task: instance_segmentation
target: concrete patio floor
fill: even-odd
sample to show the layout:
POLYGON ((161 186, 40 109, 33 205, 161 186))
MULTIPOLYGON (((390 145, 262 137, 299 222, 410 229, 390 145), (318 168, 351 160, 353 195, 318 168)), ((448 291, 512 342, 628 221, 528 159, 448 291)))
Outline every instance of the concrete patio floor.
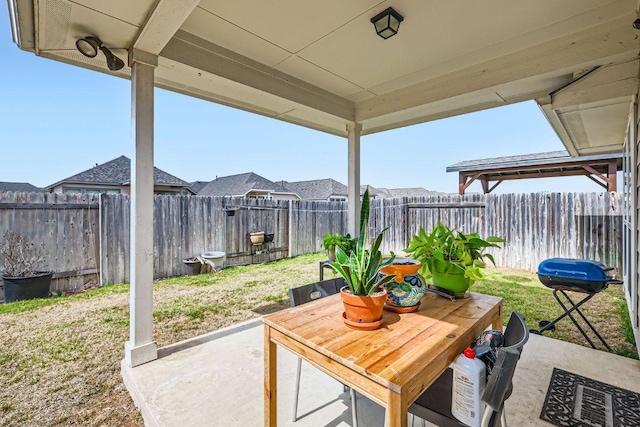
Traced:
MULTIPOLYGON (((263 426, 263 327, 260 318, 208 334, 161 349, 158 360, 131 369, 123 362, 122 373, 125 384, 142 414, 146 426, 244 426, 263 426)), ((524 350, 514 378, 514 392, 506 404, 507 421, 513 426, 551 426, 539 417, 553 368, 558 368, 640 393, 640 362, 635 360, 540 336, 532 335, 524 350)), ((279 347, 278 352, 278 425, 299 427, 338 426, 351 426, 349 392, 345 393, 341 384, 307 364, 303 362, 299 408, 299 421, 292 423, 292 408, 296 357, 279 347)), ((358 394, 358 414, 360 427, 384 426, 384 409, 358 394)))

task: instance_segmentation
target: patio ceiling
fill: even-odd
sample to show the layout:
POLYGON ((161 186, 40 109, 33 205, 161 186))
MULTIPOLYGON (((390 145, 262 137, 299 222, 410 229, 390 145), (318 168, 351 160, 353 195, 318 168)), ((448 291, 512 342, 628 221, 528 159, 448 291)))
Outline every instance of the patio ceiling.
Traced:
MULTIPOLYGON (((9 0, 14 36, 20 47, 41 56, 108 73, 103 55, 87 59, 74 48, 76 39, 95 34, 117 55, 124 59, 131 48, 159 56, 155 77, 156 86, 346 137, 346 123, 361 122, 363 135, 535 98, 571 154, 596 154, 621 150, 633 96, 638 93, 639 32, 630 26, 636 18, 638 0, 542 0, 530 2, 461 0, 456 2, 390 1, 369 0, 281 1, 237 0, 230 2, 210 0, 73 0, 9 0), (370 18, 391 5, 405 18, 397 35, 385 41, 376 35, 370 18)), ((129 79, 131 70, 127 67, 113 74, 129 79)))

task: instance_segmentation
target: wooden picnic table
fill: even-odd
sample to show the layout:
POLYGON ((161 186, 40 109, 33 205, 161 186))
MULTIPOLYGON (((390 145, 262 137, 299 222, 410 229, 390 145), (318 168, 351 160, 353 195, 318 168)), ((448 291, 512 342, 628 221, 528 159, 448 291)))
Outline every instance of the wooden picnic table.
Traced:
POLYGON ((388 427, 407 427, 407 408, 443 373, 457 355, 490 325, 495 329, 502 330, 502 298, 473 293, 469 297, 453 301, 431 294, 424 295, 417 312, 400 314, 384 311, 382 328, 372 331, 359 331, 351 329, 344 324, 342 316, 344 310, 339 294, 272 314, 263 318, 265 337, 264 420, 265 426, 277 426, 277 378, 276 345, 280 345, 334 378, 387 408, 388 427))

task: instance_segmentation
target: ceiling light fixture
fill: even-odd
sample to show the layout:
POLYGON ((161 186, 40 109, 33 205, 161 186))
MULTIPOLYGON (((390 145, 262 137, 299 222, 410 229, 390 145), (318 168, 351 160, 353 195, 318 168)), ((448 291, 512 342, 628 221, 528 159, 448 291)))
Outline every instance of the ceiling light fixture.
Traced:
POLYGON ((377 34, 384 39, 388 39, 397 33, 400 25, 404 18, 392 8, 390 7, 370 19, 374 26, 377 34))
POLYGON ((107 47, 103 45, 101 41, 98 37, 89 36, 76 40, 76 48, 84 55, 90 58, 93 58, 97 56, 99 50, 103 52, 106 58, 109 70, 114 71, 121 70, 124 66, 124 62, 118 57, 113 54, 107 47))

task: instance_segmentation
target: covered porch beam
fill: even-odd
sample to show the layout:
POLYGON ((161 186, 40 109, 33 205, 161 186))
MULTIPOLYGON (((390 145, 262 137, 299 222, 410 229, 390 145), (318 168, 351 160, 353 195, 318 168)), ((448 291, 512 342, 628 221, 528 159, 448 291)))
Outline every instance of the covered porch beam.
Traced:
POLYGON ((155 55, 159 55, 162 50, 183 24, 196 7, 201 0, 159 0, 154 9, 141 29, 132 45, 132 49, 143 51, 155 55))
POLYGON ((180 29, 163 50, 161 56, 165 58, 185 65, 270 94, 320 111, 351 122, 355 122, 355 103, 318 87, 274 69, 263 64, 181 30, 180 29))

